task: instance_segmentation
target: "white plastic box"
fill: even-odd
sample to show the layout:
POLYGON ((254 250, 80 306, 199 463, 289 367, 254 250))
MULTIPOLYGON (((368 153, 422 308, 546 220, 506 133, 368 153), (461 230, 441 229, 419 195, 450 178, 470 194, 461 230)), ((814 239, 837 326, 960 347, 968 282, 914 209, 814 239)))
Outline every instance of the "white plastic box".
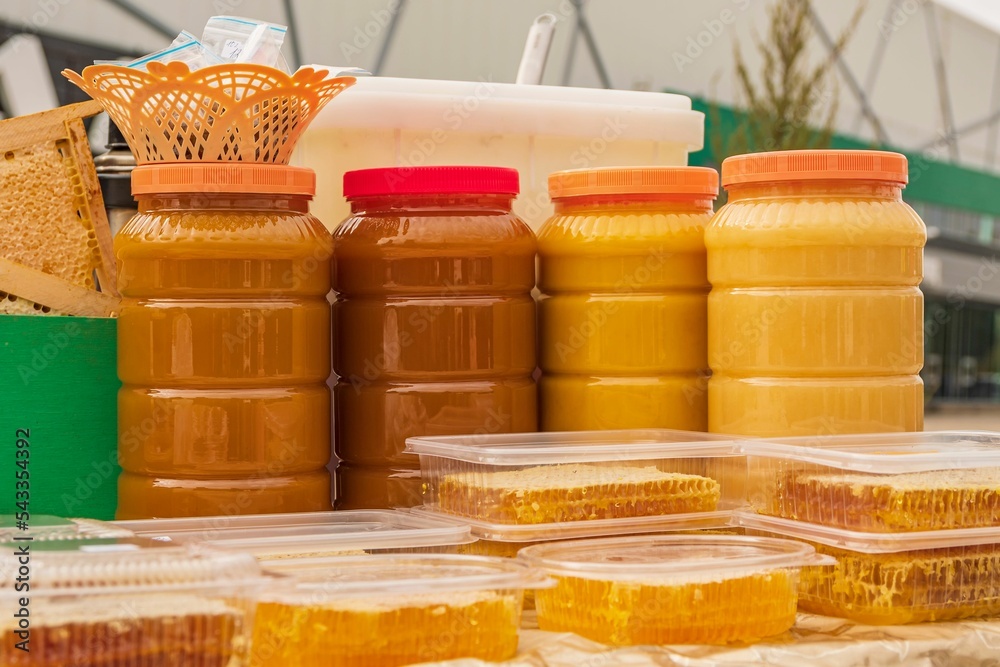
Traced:
POLYGON ((296 154, 297 163, 317 171, 317 193, 311 211, 330 228, 335 228, 350 213, 341 189, 344 171, 374 167, 440 165, 483 165, 515 168, 520 172, 521 192, 513 209, 536 231, 553 212, 547 193, 547 177, 552 171, 605 166, 686 166, 689 153, 703 147, 704 114, 691 110, 690 98, 674 94, 549 86, 529 86, 487 81, 469 82, 359 76, 355 84, 322 110, 301 139, 296 154))
MULTIPOLYGON (((638 524, 655 524, 661 528, 672 519, 684 523, 695 515, 728 511, 744 505, 745 462, 737 451, 738 445, 725 436, 659 429, 640 430, 561 432, 457 436, 429 436, 408 438, 406 451, 418 455, 425 492, 425 511, 461 516, 482 524, 526 526, 542 524, 591 524, 596 521, 628 523, 631 533, 650 532, 638 524)), ((531 540, 530 531, 508 532, 508 540, 531 540)), ((572 537, 570 525, 561 530, 563 536, 572 537)), ((553 525, 542 530, 551 534, 553 525)))
POLYGON ((1000 526, 1000 433, 976 432, 922 432, 751 440, 741 446, 747 458, 749 505, 757 513, 849 530, 869 532, 902 532, 1000 526))
POLYGON ((400 511, 382 510, 345 510, 347 511, 143 520, 115 522, 117 527, 127 529, 138 535, 168 542, 203 544, 207 546, 250 553, 265 563, 290 558, 308 558, 359 553, 450 552, 475 541, 467 526, 417 516, 400 511))

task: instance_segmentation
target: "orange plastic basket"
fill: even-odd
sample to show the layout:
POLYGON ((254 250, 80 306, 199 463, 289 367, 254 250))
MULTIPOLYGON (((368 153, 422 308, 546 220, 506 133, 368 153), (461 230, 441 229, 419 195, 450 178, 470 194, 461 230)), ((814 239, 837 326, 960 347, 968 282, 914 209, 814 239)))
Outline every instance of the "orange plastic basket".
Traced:
POLYGON ((222 161, 287 164, 299 137, 314 117, 332 99, 355 82, 353 77, 331 77, 328 71, 303 68, 290 75, 274 68, 254 64, 226 63, 192 71, 182 62, 160 63, 151 61, 146 72, 119 65, 97 65, 86 67, 81 74, 65 69, 63 75, 99 102, 122 132, 138 163, 197 161, 201 162, 222 161))

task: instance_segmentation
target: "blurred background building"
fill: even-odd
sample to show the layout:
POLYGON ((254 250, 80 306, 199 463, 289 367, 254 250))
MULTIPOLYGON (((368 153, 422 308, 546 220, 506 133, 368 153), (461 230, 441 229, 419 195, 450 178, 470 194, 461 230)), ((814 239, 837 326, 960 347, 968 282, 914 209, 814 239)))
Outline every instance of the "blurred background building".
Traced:
MULTIPOLYGON (((692 156, 692 164, 716 164, 720 157, 712 141, 738 118, 741 101, 734 74, 734 44, 739 44, 749 70, 759 70, 762 60, 753 46, 754 37, 766 36, 769 0, 588 0, 519 0, 515 2, 450 0, 114 0, 19 0, 0 4, 0 110, 9 115, 81 99, 82 93, 57 75, 65 66, 78 70, 94 60, 136 55, 164 47, 183 28, 197 33, 211 14, 245 15, 289 25, 291 37, 284 47, 291 65, 314 63, 359 67, 387 76, 443 79, 513 81, 529 24, 542 12, 560 17, 543 84, 672 91, 689 95, 707 115, 706 149, 692 156)), ((928 224, 930 237, 925 259, 926 341, 925 385, 931 405, 1000 404, 1000 145, 1000 4, 994 0, 868 0, 843 53, 836 60, 828 104, 836 100, 834 147, 888 147, 910 155, 912 180, 904 195, 928 224)), ((811 1, 809 57, 819 60, 830 56, 830 44, 850 23, 858 5, 851 0, 811 1)))

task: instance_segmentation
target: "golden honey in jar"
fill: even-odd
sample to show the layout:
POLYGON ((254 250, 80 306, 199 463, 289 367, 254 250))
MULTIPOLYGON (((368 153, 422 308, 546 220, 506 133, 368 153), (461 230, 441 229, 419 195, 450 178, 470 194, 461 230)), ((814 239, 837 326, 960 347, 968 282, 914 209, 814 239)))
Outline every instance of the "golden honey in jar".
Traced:
POLYGON ((633 428, 671 428, 702 431, 707 430, 707 400, 706 301, 709 290, 703 233, 713 213, 712 203, 718 192, 718 173, 711 169, 693 167, 591 168, 552 173, 548 187, 556 212, 539 231, 539 310, 541 427, 552 431, 633 428))
POLYGON ((330 394, 326 382, 330 373, 329 261, 332 254, 332 236, 307 208, 315 188, 315 174, 305 169, 272 165, 163 164, 137 167, 131 176, 140 211, 116 235, 115 246, 123 304, 118 322, 119 420, 119 458, 124 471, 119 481, 118 519, 330 510, 330 394))
POLYGON ((894 153, 871 151, 791 151, 737 156, 723 162, 722 181, 729 198, 707 227, 708 277, 713 287, 708 301, 709 431, 752 436, 779 436, 923 430, 923 386, 918 374, 923 360, 922 252, 927 228, 901 195, 908 178, 906 157, 894 153))
POLYGON ((350 487, 350 507, 378 508, 379 499, 399 495, 390 490, 360 488, 357 482, 386 485, 404 477, 403 470, 418 471, 417 457, 403 453, 406 438, 413 436, 536 431, 537 425, 535 334, 534 274, 536 243, 532 230, 510 210, 519 188, 516 170, 490 167, 421 167, 359 170, 344 174, 344 191, 353 213, 335 232, 336 332, 334 366, 339 379, 336 389, 336 452, 345 467, 344 485, 350 487))

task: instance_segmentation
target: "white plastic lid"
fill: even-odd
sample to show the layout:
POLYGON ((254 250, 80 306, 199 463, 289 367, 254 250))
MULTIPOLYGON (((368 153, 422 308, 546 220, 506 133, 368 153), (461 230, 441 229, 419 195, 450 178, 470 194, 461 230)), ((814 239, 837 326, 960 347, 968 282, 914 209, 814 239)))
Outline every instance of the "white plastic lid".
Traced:
POLYGON ((739 456, 739 446, 732 437, 705 433, 663 429, 622 430, 447 436, 431 436, 407 438, 405 451, 414 454, 435 456, 468 462, 492 465, 527 465, 701 457, 739 456))
POLYGON ((500 542, 524 543, 650 533, 720 529, 730 527, 733 514, 728 511, 701 512, 696 513, 588 520, 533 524, 505 524, 491 523, 443 512, 432 504, 409 509, 413 514, 466 526, 476 538, 500 542))
POLYGON ((740 511, 733 514, 733 524, 742 527, 862 553, 899 553, 908 551, 995 544, 1000 545, 1000 527, 954 529, 897 533, 866 533, 740 511))
POLYGON ((969 431, 942 431, 936 432, 894 433, 831 436, 821 436, 752 440, 741 443, 740 450, 748 456, 770 457, 827 466, 839 469, 876 474, 893 474, 969 468, 996 468, 1000 486, 1000 433, 969 431))
POLYGON ((312 590, 330 598, 372 598, 377 596, 414 595, 427 593, 442 594, 461 591, 495 591, 531 588, 547 585, 545 578, 514 559, 483 556, 425 554, 395 555, 378 554, 366 556, 345 556, 326 558, 292 560, 271 564, 269 571, 289 577, 293 580, 281 582, 265 595, 265 599, 279 599, 287 595, 297 596, 312 590))
POLYGON ((771 570, 834 563, 833 559, 818 555, 812 546, 791 540, 731 535, 665 535, 581 540, 529 546, 518 553, 518 559, 551 574, 592 579, 642 582, 677 583, 723 579, 771 570))
MULTIPOLYGON (((75 589, 136 592, 136 589, 187 586, 198 584, 213 585, 255 579, 261 576, 260 567, 251 555, 243 553, 229 553, 162 543, 147 539, 133 538, 84 538, 76 540, 30 541, 13 543, 27 549, 30 566, 30 585, 32 591, 58 589, 60 593, 75 589)), ((0 589, 11 590, 20 570, 22 556, 13 548, 0 551, 0 589)))
MULTIPOLYGON (((353 87, 332 104, 323 109, 310 126, 310 130, 345 127, 501 134, 588 137, 613 136, 618 139, 672 142, 685 145, 692 151, 702 149, 704 133, 704 114, 691 110, 691 98, 677 94, 537 85, 522 85, 484 81, 455 81, 397 78, 373 76, 358 78, 353 87)), ((309 65, 316 70, 331 69, 320 65, 309 65)))
POLYGON ((344 510, 346 511, 166 519, 115 522, 117 526, 163 542, 198 542, 209 546, 248 552, 260 557, 317 553, 317 552, 436 547, 466 544, 475 541, 467 526, 414 515, 402 511, 380 510, 344 510))

